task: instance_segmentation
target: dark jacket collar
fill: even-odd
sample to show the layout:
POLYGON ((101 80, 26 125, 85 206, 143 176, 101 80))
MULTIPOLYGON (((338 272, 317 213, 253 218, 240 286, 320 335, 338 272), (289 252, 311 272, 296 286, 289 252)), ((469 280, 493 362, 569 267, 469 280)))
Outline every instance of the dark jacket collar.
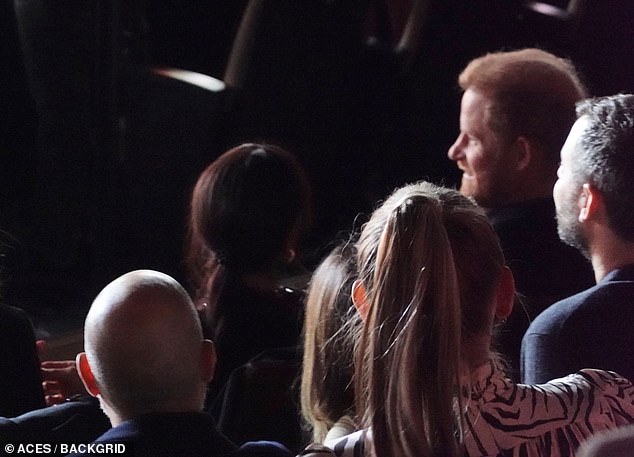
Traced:
POLYGON ((634 281, 634 264, 630 264, 615 269, 611 271, 603 277, 599 283, 609 282, 624 281, 634 281))

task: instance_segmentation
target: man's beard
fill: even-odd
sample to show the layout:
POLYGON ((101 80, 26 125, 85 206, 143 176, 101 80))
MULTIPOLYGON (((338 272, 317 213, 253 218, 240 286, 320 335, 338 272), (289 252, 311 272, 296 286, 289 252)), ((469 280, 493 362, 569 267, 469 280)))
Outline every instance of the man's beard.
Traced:
POLYGON ((557 211, 557 223, 558 235, 562 242, 577 249, 588 259, 590 259, 590 255, 587 240, 581 224, 578 220, 578 210, 573 199, 565 200, 563 205, 557 211))

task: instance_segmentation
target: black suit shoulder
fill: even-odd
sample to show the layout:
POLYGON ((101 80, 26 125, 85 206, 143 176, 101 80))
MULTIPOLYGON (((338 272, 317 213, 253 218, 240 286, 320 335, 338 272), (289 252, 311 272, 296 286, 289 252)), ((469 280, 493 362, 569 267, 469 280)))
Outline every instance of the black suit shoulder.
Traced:
POLYGON ((0 415, 6 417, 13 417, 31 410, 44 407, 44 396, 41 384, 41 378, 34 331, 29 317, 22 309, 11 306, 0 304, 0 362, 0 415))

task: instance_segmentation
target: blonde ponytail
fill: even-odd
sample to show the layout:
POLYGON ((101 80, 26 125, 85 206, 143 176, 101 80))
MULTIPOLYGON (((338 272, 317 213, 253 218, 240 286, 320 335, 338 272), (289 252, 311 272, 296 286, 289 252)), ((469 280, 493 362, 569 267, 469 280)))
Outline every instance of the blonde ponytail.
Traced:
POLYGON ((366 411, 365 423, 373 429, 375 456, 380 457, 394 456, 413 457, 442 455, 455 456, 460 455, 459 442, 460 417, 454 405, 459 396, 460 370, 460 300, 458 282, 451 244, 443 223, 443 208, 437 194, 442 190, 426 182, 402 188, 390 197, 365 226, 359 241, 359 264, 366 289, 370 307, 360 346, 363 352, 357 362, 359 374, 357 388, 360 411, 366 411))

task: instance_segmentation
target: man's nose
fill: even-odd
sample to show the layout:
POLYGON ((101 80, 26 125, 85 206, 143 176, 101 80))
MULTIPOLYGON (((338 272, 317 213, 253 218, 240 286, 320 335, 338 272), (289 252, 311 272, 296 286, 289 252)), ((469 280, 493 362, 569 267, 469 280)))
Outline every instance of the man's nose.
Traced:
POLYGON ((464 142, 466 136, 461 133, 450 147, 447 154, 448 158, 453 161, 457 161, 464 156, 463 152, 464 142))

